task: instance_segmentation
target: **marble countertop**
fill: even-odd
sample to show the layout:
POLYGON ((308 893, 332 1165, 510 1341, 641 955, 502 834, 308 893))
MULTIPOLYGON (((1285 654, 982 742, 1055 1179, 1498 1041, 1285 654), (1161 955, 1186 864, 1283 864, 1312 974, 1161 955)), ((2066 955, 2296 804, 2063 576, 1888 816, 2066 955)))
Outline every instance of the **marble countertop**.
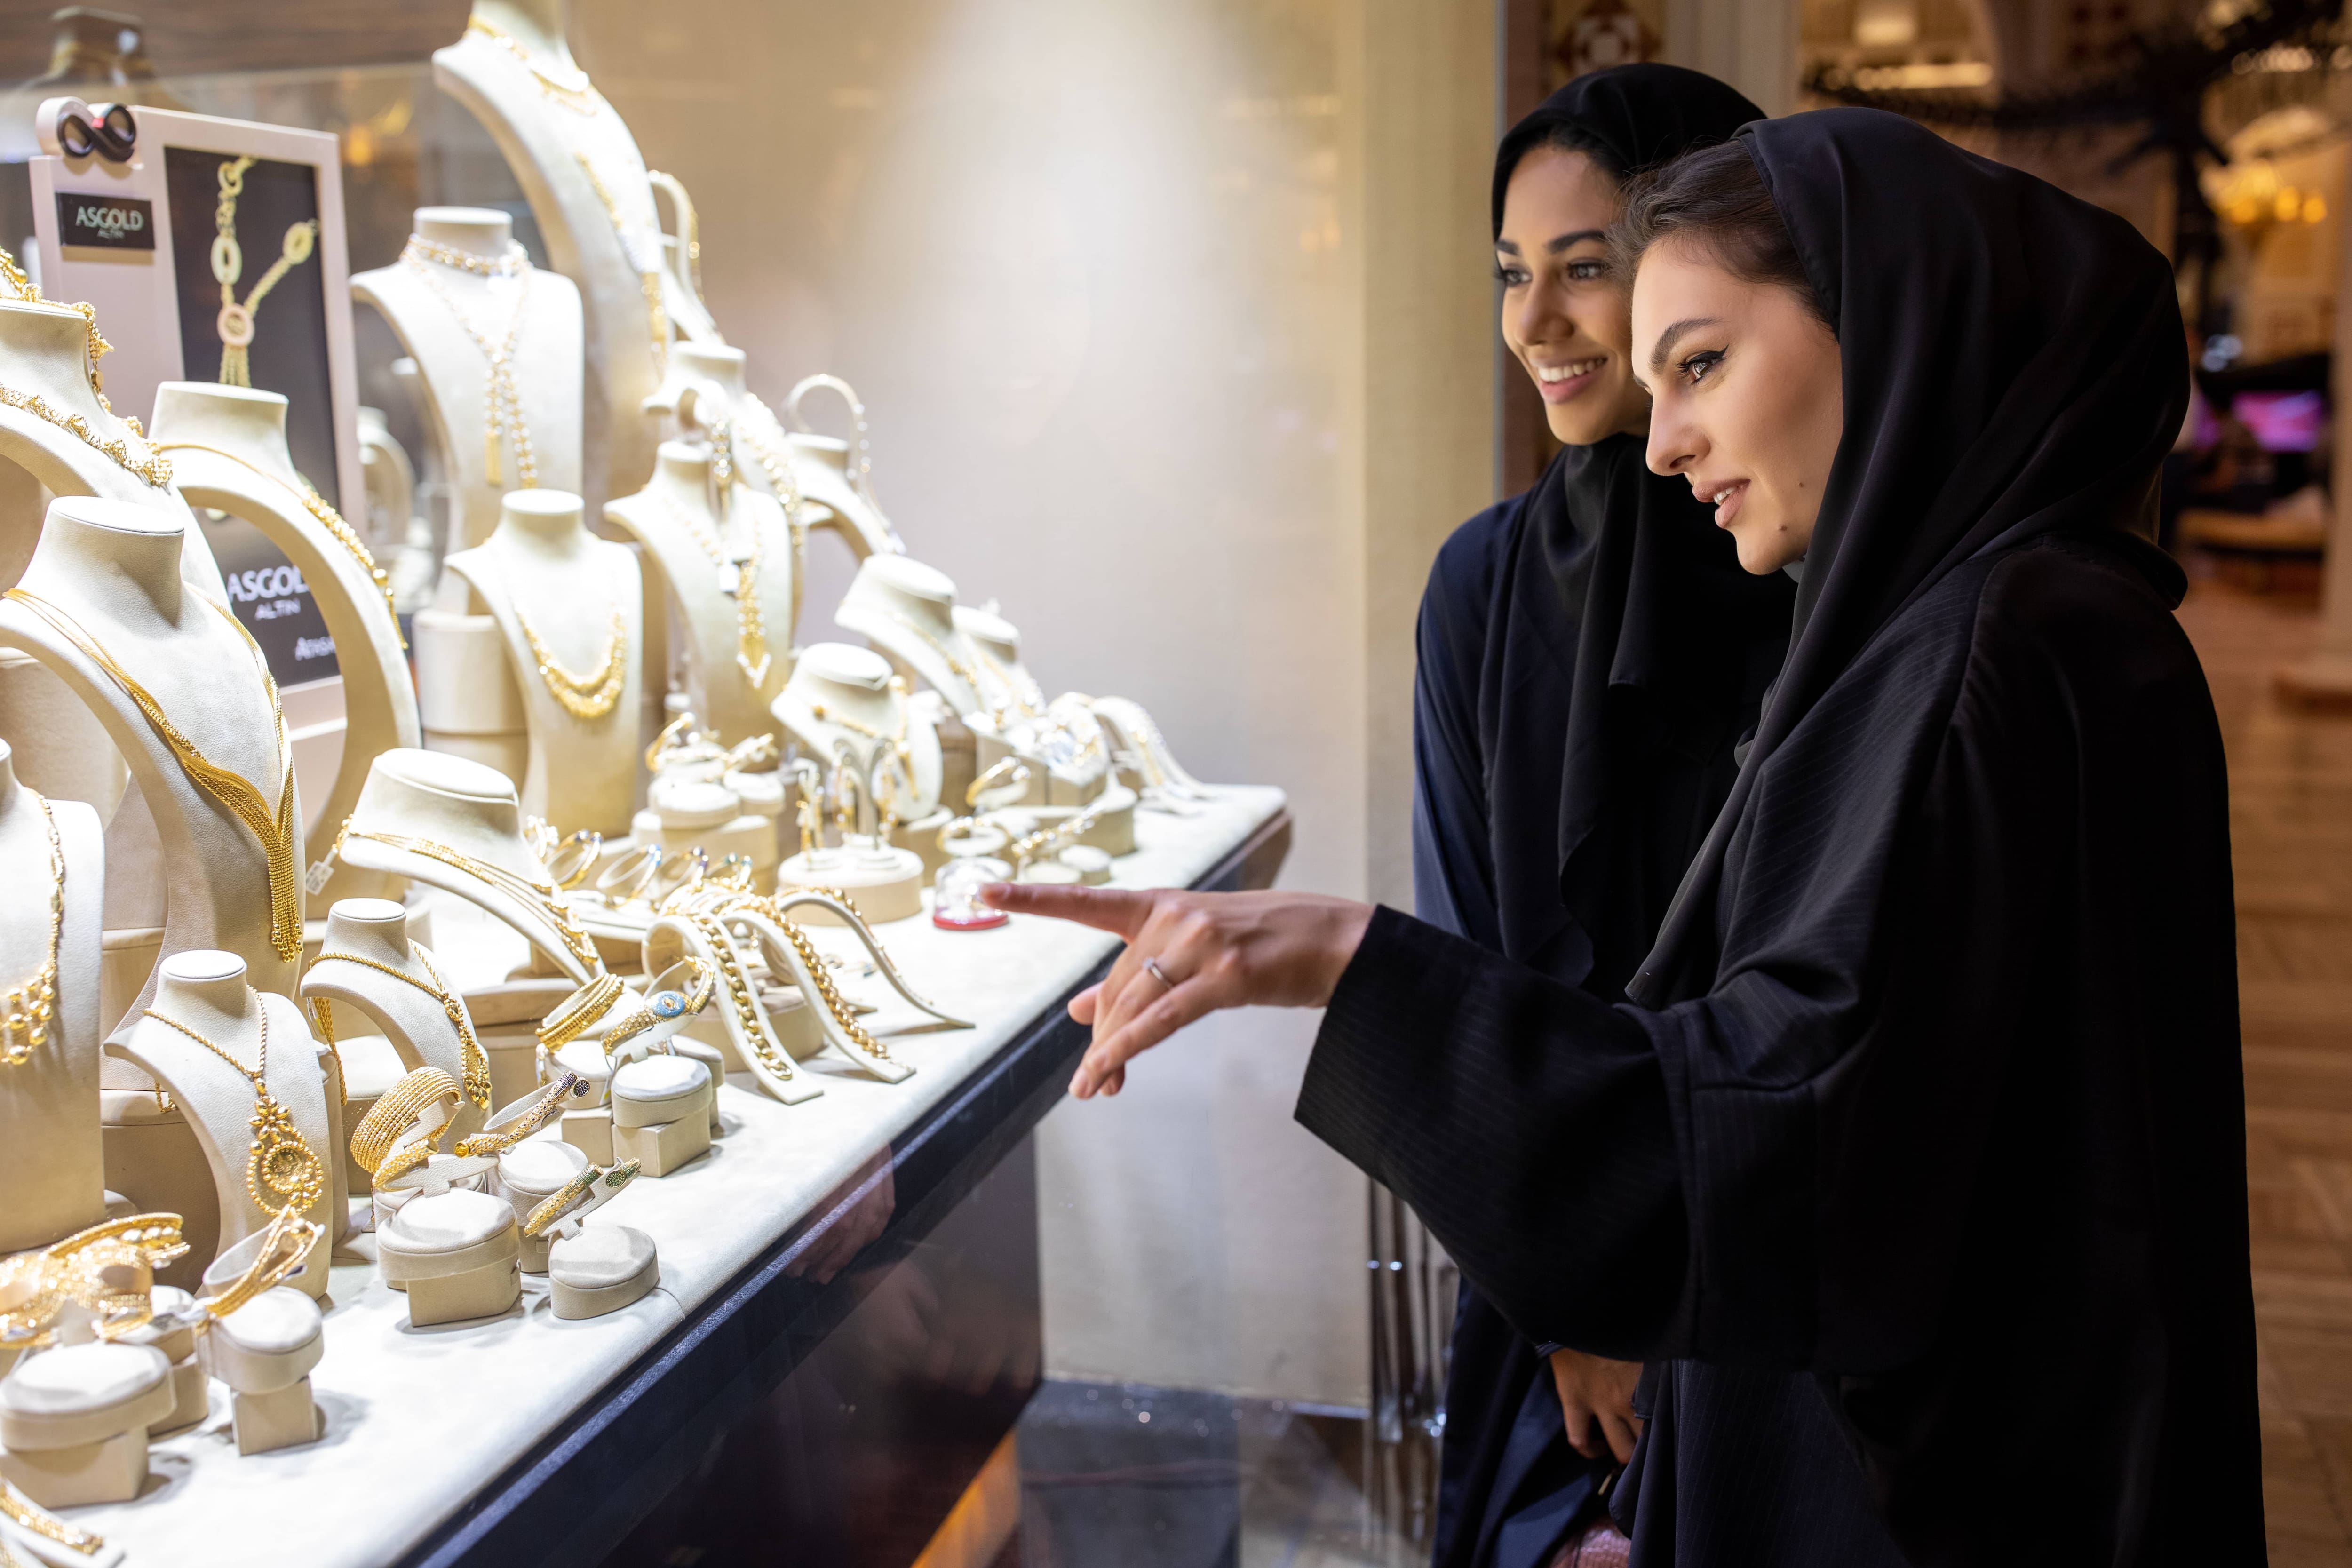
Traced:
MULTIPOLYGON (((915 1074, 898 1086, 869 1079, 829 1054, 807 1064, 825 1083, 822 1097, 787 1108, 737 1074, 719 1092, 726 1135, 709 1157, 663 1180, 640 1179, 589 1222, 627 1224, 656 1238, 662 1285, 629 1309, 585 1322, 553 1318, 543 1277, 526 1277, 522 1304, 501 1318, 421 1330, 410 1326, 404 1297, 382 1284, 371 1264, 340 1253, 331 1281, 325 1353, 311 1377, 326 1431, 319 1443, 246 1458, 236 1455, 225 1386, 213 1384, 213 1415, 198 1428, 152 1446, 148 1488, 131 1502, 69 1511, 73 1521, 126 1547, 132 1565, 352 1568, 396 1561, 604 1389, 1056 1003, 1117 945, 1114 938, 1083 928, 1023 917, 988 932, 944 932, 919 917, 879 927, 877 933, 914 989, 977 1026, 948 1032, 892 1034, 918 1017, 873 977, 845 987, 882 1009, 869 1023, 915 1074)), ((1192 817, 1138 812, 1136 852, 1114 863, 1118 886, 1188 886, 1206 875, 1285 808, 1280 789, 1229 785, 1192 817)), ((503 961, 507 932, 446 900, 435 908, 434 948, 472 968, 503 961)), ((814 940, 844 957, 855 950, 847 931, 810 927, 814 940)))

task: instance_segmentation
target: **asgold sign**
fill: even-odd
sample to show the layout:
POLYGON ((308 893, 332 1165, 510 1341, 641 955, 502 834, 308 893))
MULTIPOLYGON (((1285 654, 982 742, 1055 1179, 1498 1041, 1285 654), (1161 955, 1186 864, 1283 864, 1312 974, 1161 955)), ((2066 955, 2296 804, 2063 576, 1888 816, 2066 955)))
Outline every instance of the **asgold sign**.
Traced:
POLYGON ((89 193, 58 192, 59 241, 62 246, 152 251, 155 247, 151 201, 89 193))

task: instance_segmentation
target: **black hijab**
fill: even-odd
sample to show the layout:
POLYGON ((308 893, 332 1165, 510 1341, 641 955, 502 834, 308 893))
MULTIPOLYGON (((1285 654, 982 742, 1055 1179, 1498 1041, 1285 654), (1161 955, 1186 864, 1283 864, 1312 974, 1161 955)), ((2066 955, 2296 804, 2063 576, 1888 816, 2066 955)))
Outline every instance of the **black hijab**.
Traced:
MULTIPOLYGON (((1424 604, 1423 661, 1480 669, 1476 703, 1496 936, 1501 952, 1613 998, 1633 973, 1731 776, 1731 748, 1754 716, 1759 683, 1778 665, 1792 591, 1785 578, 1753 578, 1685 481, 1647 472, 1642 437, 1620 436, 1562 450, 1524 500, 1525 522, 1490 603, 1465 616, 1486 646, 1450 651, 1430 646, 1445 623, 1445 605, 1424 604), (1660 777, 1661 757, 1685 763, 1671 780, 1660 777), (1555 855, 1528 853, 1549 837, 1555 855)), ((1503 138, 1493 179, 1496 229, 1511 174, 1531 150, 1552 143, 1583 149, 1618 179, 1699 146, 1727 140, 1762 111, 1715 78, 1677 67, 1640 63, 1586 74, 1556 91, 1503 138)), ((1450 563, 1441 559, 1430 599, 1442 598, 1450 563)))
MULTIPOLYGON (((1797 596, 1791 648, 1741 774, 1628 993, 1649 1007, 1705 990, 1713 975, 1715 912, 1727 850, 1759 769, 1879 628, 1962 563, 2055 531, 2149 534, 2154 478, 2184 416, 2188 380, 2170 267, 2126 222, 2015 169, 1965 153, 1913 121, 1881 110, 1838 108, 1750 125, 1739 133, 1776 204, 1842 349, 1845 423, 1797 596)), ((2142 555, 2146 571, 2178 575, 2150 546, 2142 555)))

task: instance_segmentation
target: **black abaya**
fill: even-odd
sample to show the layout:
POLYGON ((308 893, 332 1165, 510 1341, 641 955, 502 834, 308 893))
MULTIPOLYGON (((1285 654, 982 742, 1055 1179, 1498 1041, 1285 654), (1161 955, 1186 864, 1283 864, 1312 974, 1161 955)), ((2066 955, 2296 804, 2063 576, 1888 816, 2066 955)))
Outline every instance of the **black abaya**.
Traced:
MULTIPOLYGON (((1438 555, 1423 598, 1418 637, 1413 845, 1416 910, 1423 919, 1613 1001, 1650 944, 1670 896, 1731 784, 1734 743, 1757 718, 1757 696, 1785 651, 1790 590, 1785 579, 1750 579, 1685 484, 1647 473, 1638 437, 1563 450, 1534 489, 1465 522, 1438 555), (1528 850, 1556 842, 1557 858, 1528 850)), ((1452 1338, 1434 1558, 1437 1568, 1526 1568, 1545 1562, 1591 1493, 1595 1468, 1569 1447, 1549 1373, 1531 1344, 1465 1281, 1452 1338)), ((1617 177, 1732 133, 1761 111, 1724 83, 1679 68, 1642 64, 1591 73, 1558 91, 1502 140, 1492 194, 1497 232, 1509 178, 1527 153, 1564 132, 1617 177)))
POLYGON ((1829 110, 1743 132, 1841 340, 1847 417, 1799 594, 1796 639, 1746 764, 1624 1005, 1615 1006, 1427 926, 1381 910, 1332 1000, 1300 1100, 1300 1120, 1405 1198, 1521 1331, 1646 1363, 1643 1439, 1612 1502, 1643 1568, 1684 1565, 2261 1563, 2263 1548, 2224 769, 2209 693, 2178 623, 2179 570, 2132 535, 2186 395, 2170 270, 2122 221, 1885 114, 1829 110))

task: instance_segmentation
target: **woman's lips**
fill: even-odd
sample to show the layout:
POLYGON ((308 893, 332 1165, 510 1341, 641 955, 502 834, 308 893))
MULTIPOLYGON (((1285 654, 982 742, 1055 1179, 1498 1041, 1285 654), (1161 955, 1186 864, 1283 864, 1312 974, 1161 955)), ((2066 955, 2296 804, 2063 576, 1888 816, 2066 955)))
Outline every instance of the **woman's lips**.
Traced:
POLYGON ((1701 493, 1701 499, 1711 501, 1716 509, 1715 523, 1719 527, 1729 527, 1742 507, 1749 481, 1737 480, 1717 485, 1701 493))
POLYGON ((1588 388, 1607 363, 1606 356, 1571 362, 1559 366, 1532 366, 1540 395, 1548 404, 1556 405, 1570 401, 1588 388))

